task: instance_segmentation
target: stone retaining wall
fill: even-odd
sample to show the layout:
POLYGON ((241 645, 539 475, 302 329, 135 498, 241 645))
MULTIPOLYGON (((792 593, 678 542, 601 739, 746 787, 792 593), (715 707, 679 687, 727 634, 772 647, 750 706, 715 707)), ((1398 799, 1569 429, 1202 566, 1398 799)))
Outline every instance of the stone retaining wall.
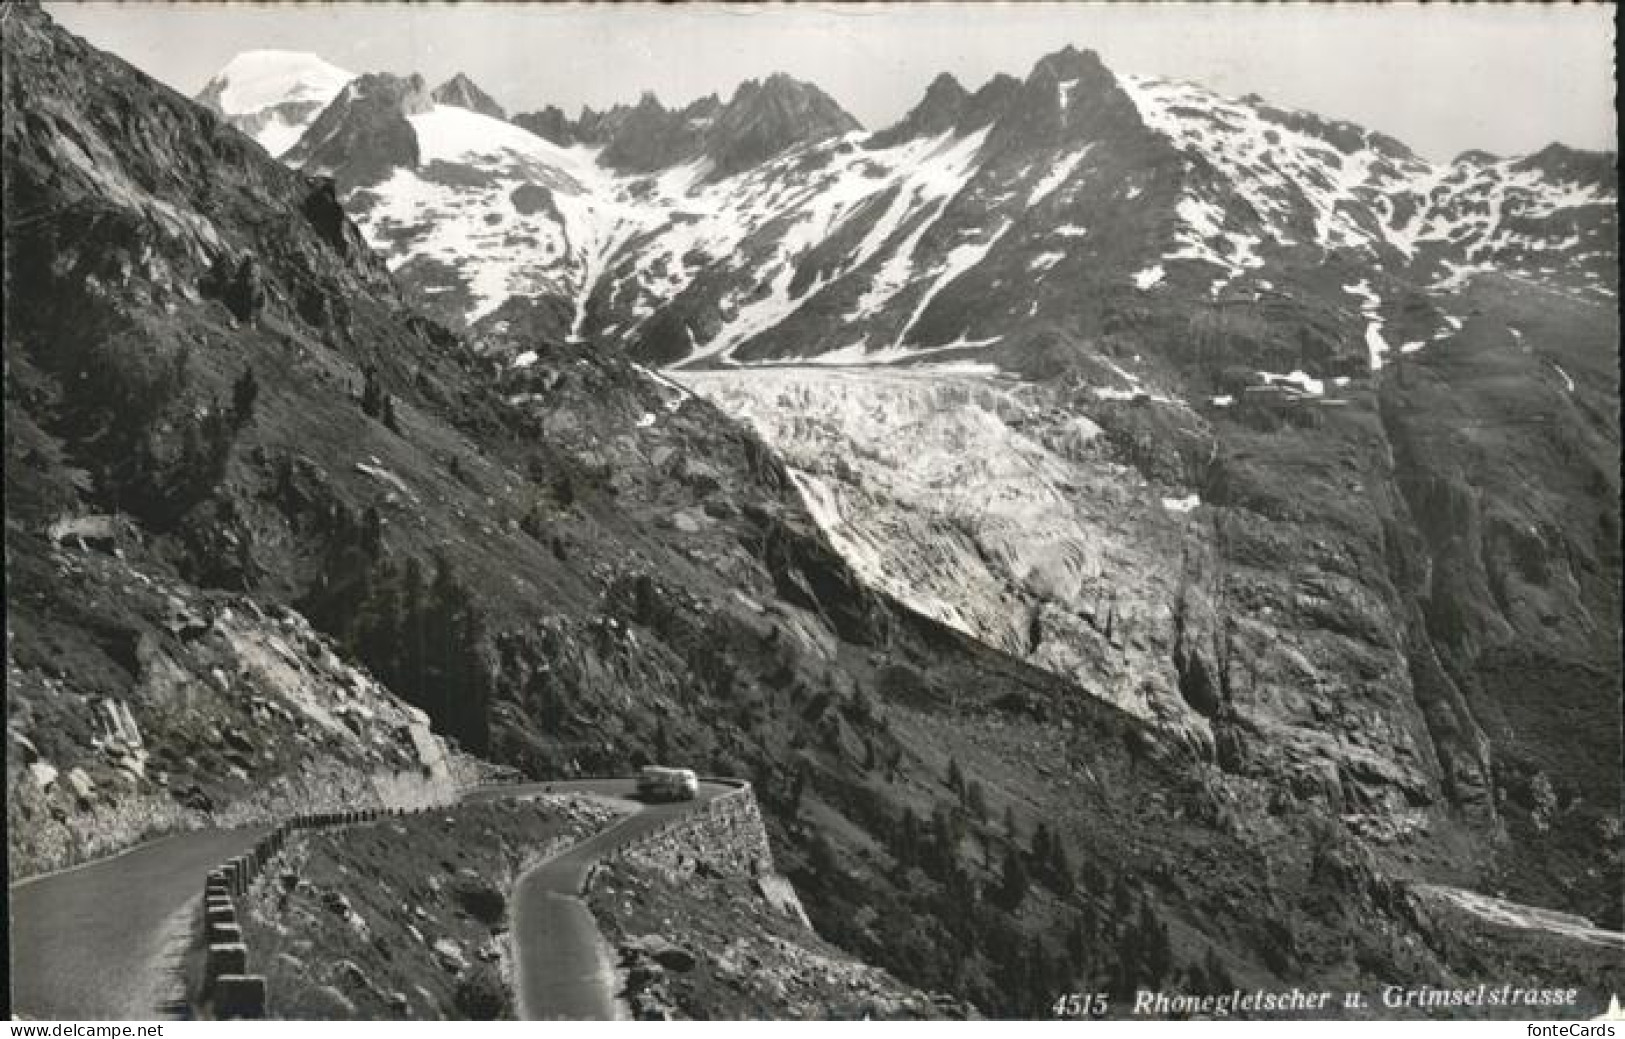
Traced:
POLYGON ((160 836, 208 828, 230 828, 273 823, 292 814, 335 812, 362 807, 397 808, 433 807, 455 801, 461 793, 492 779, 478 760, 461 753, 442 749, 429 768, 381 772, 322 765, 268 778, 252 795, 208 811, 186 807, 168 795, 132 795, 63 820, 34 824, 24 833, 11 833, 10 882, 99 859, 160 836))
MULTIPOLYGON (((252 973, 255 956, 244 940, 239 921, 239 904, 298 830, 369 824, 380 820, 447 809, 445 802, 411 807, 369 808, 297 814, 278 825, 248 852, 225 862, 207 875, 199 924, 204 963, 202 985, 191 997, 199 1010, 218 1019, 267 1017, 271 998, 263 975, 252 973)), ((704 870, 720 875, 754 878, 763 897, 787 916, 807 922, 790 882, 778 875, 759 808, 749 783, 729 780, 707 780, 737 787, 612 853, 630 863, 682 875, 704 870)), ((471 772, 459 778, 470 785, 477 776, 471 772)))
POLYGON ((705 782, 733 784, 737 788, 719 796, 661 828, 620 847, 613 855, 634 864, 683 875, 702 867, 726 876, 759 877, 777 873, 758 805, 750 785, 740 781, 709 779, 705 782))
MULTIPOLYGON (((737 787, 663 827, 622 847, 612 856, 635 866, 655 869, 672 876, 690 876, 703 870, 716 875, 753 879, 759 896, 777 911, 811 930, 811 925, 790 880, 778 874, 758 803, 748 782, 722 779, 706 780, 737 787)), ((594 874, 590 872, 585 886, 590 887, 594 874)))

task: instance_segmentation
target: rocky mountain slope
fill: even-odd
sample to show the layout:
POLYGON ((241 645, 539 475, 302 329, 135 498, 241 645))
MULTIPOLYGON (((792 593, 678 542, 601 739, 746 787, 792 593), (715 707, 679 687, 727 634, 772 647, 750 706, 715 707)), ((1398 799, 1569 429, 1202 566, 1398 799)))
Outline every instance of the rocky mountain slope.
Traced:
MULTIPOLYGON (((1042 1016, 1058 991, 1112 991, 1117 1014, 1136 987, 1495 981, 1512 962, 1493 942, 1460 946, 1410 882, 1486 888, 1617 926, 1619 860, 1604 858, 1618 735, 1581 721, 1617 710, 1617 443, 1617 383, 1604 352, 1615 323, 1598 290, 1518 269, 1470 276, 1447 298, 1333 248, 1322 264, 1252 269, 1293 296, 1281 310, 1207 305, 1220 264, 1135 251, 1137 240, 1173 242, 1185 167, 1216 173, 1140 123, 1132 94, 1075 51, 965 97, 945 84, 915 123, 936 134, 879 146, 852 133, 794 145, 729 176, 704 158, 648 177, 614 173, 588 144, 561 144, 431 97, 420 80, 365 76, 341 89, 288 159, 319 177, 275 163, 234 127, 18 6, 6 31, 8 731, 61 766, 102 753, 70 720, 100 700, 120 701, 149 744, 217 730, 259 694, 252 671, 164 621, 168 598, 311 625, 311 638, 283 642, 319 705, 342 703, 350 672, 413 706, 466 748, 536 776, 619 771, 653 758, 751 778, 776 848, 820 936, 922 989, 952 992, 990 1015, 1042 1016), (1023 383, 973 367, 859 378, 767 366, 692 378, 780 447, 646 362, 807 356, 839 321, 788 334, 813 300, 875 265, 893 280, 863 327, 896 329, 895 353, 981 336, 1040 232, 1103 251, 1008 312, 1042 317, 979 352, 1023 383), (1402 346, 1406 320, 1451 333, 1372 369, 1366 335, 1379 316, 1402 346), (980 555, 976 598, 957 600, 931 545, 958 561, 980 555), (900 436, 919 436, 924 467, 900 466, 900 436), (847 472, 819 459, 820 444, 852 454, 847 472), (1040 514, 1051 523, 1036 543, 1014 533, 1040 514), (1123 205, 1133 189, 1174 209, 1123 205), (1164 279, 1130 277, 1161 256, 1164 279)), ((219 806, 300 767, 261 746, 283 730, 245 723, 238 783, 199 784, 219 806)), ((66 798, 40 810, 17 796, 30 779, 8 765, 12 848, 96 811, 66 798)), ((774 104, 731 137, 741 151, 774 139, 774 104)), ((1605 964, 1582 972, 1586 1010, 1622 979, 1605 964)), ((1517 961, 1566 962, 1560 937, 1544 936, 1517 961)), ((133 791, 171 801, 188 794, 138 774, 133 791)))
MULTIPOLYGON (((279 307, 313 309, 392 289, 331 194, 280 168, 238 131, 58 32, 41 27, 37 11, 8 13, 5 86, 8 657, 8 815, 12 870, 18 874, 69 864, 174 827, 240 822, 301 806, 438 801, 458 788, 453 764, 423 711, 402 702, 279 601, 240 594, 261 579, 248 517, 214 491, 238 465, 270 463, 262 450, 246 461, 260 416, 258 367, 268 396, 278 393, 275 363, 221 346, 238 335, 294 361, 303 346, 272 337, 253 322, 267 286, 241 257, 257 254, 289 271, 269 288, 279 307)), ((306 378, 333 378, 334 370, 305 356, 306 378)))

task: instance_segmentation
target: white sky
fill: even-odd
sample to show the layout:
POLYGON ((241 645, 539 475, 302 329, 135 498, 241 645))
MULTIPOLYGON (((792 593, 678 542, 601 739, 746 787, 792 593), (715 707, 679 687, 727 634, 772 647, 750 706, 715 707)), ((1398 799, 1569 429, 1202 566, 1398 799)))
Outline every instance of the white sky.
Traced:
POLYGON ((1273 102, 1359 123, 1394 136, 1435 160, 1475 147, 1505 155, 1532 152, 1554 140, 1590 149, 1615 149, 1612 4, 1257 5, 1228 4, 948 3, 605 4, 169 3, 165 2, 46 4, 59 23, 191 96, 239 51, 262 48, 309 50, 350 71, 422 72, 433 85, 463 70, 513 113, 556 103, 573 116, 583 103, 601 109, 651 90, 669 105, 714 92, 726 97, 740 81, 780 71, 815 82, 870 128, 884 127, 909 110, 938 72, 950 71, 972 91, 997 71, 1024 78, 1038 58, 1067 44, 1096 50, 1112 69, 1194 80, 1227 95, 1257 92, 1273 102))

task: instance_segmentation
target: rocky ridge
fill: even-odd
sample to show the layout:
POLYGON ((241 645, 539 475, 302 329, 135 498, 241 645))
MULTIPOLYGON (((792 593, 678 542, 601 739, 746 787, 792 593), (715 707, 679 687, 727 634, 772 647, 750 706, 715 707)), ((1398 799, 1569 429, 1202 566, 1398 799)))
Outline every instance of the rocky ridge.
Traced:
POLYGON ((507 116, 501 106, 487 94, 465 74, 459 73, 432 90, 431 96, 435 103, 461 107, 500 120, 505 120, 507 116))

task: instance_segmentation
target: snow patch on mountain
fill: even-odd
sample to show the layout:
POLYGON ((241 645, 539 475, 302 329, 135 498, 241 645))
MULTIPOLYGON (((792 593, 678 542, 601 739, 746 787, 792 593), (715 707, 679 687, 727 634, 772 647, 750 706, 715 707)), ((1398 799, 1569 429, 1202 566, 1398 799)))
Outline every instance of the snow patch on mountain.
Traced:
POLYGON ((791 293, 791 283, 796 274, 796 261, 806 252, 827 238, 858 206, 875 195, 881 186, 870 178, 832 177, 813 188, 798 190, 793 199, 779 211, 787 225, 762 266, 762 272, 750 299, 741 299, 740 293, 728 301, 733 307, 732 318, 697 352, 697 358, 731 359, 732 351, 751 337, 782 322, 815 292, 817 288, 797 294, 791 293))
POLYGON ((1095 145, 1091 142, 1082 149, 1064 157, 1053 166, 1045 174, 1033 187, 1028 198, 1027 204, 1030 208, 1040 203, 1070 178, 1095 145))
POLYGON ((276 50, 257 50, 239 53, 216 76, 214 82, 219 83, 218 102, 220 110, 227 115, 249 114, 272 106, 293 102, 329 103, 354 76, 311 53, 276 50))
POLYGON ((308 129, 308 125, 291 120, 280 114, 272 114, 259 132, 253 135, 259 144, 271 155, 280 155, 293 147, 308 129))
POLYGON ((1584 236, 1577 230, 1583 210, 1593 207, 1613 208, 1616 198, 1592 184, 1550 179, 1537 170, 1519 167, 1527 160, 1511 159, 1485 164, 1459 163, 1434 173, 1425 186, 1438 189, 1439 203, 1427 209, 1419 221, 1412 240, 1416 243, 1446 243, 1465 249, 1468 260, 1482 263, 1512 251, 1537 252, 1564 252, 1591 259, 1613 247, 1599 228, 1587 228, 1584 236))
POLYGON ((860 267, 889 240, 906 217, 929 207, 929 214, 917 220, 915 227, 879 268, 849 317, 864 316, 877 312, 914 278, 914 254, 919 242, 940 215, 948 199, 962 188, 974 169, 974 162, 988 133, 985 128, 960 139, 946 133, 924 145, 904 145, 904 149, 921 148, 923 153, 913 157, 905 152, 896 156, 894 169, 902 171, 896 201, 864 242, 856 268, 860 267))
MULTIPOLYGON (((828 165, 810 178, 785 179, 776 166, 711 185, 706 192, 717 219, 727 219, 734 228, 747 234, 771 220, 783 221, 783 230, 766 262, 754 261, 762 273, 752 281, 754 298, 729 300, 722 328, 696 351, 695 360, 730 360, 736 347, 784 321, 828 281, 824 278, 795 296, 789 291, 798 260, 810 249, 823 242, 866 204, 890 191, 893 199, 834 276, 863 269, 891 243, 893 250, 875 271, 850 316, 860 317, 875 313, 922 273, 915 268, 914 254, 919 242, 939 217, 947 199, 960 190, 973 172, 986 129, 958 139, 948 134, 879 151, 851 150, 830 155, 828 165), (911 219, 915 225, 900 242, 895 237, 911 219)), ((941 269, 927 299, 934 293, 947 269, 941 269)), ((961 254, 958 261, 974 264, 969 254, 961 254)), ((657 242, 655 247, 669 254, 669 246, 657 242)))
POLYGON ((438 161, 517 165, 518 171, 541 177, 550 186, 567 186, 579 191, 588 183, 605 179, 594 162, 592 152, 582 148, 566 149, 506 122, 456 106, 435 104, 429 111, 409 117, 417 137, 423 164, 438 161), (570 177, 570 181, 560 181, 560 174, 570 177))
POLYGON ((1314 396, 1323 396, 1325 391, 1325 384, 1324 380, 1313 377, 1300 370, 1295 370, 1285 375, 1266 372, 1259 373, 1267 385, 1286 385, 1314 396))
POLYGON ((370 241, 396 268, 417 257, 429 257, 459 271, 473 300, 467 319, 477 321, 514 295, 558 294, 575 300, 577 328, 583 318, 587 296, 610 254, 648 217, 643 210, 623 204, 611 189, 616 178, 596 164, 594 151, 585 147, 563 148, 503 121, 455 106, 439 105, 409 118, 422 157, 418 169, 397 169, 389 179, 370 191, 378 201, 360 222, 370 241))
POLYGON ((1343 286, 1344 291, 1361 298, 1361 313, 1367 320, 1365 335, 1370 369, 1375 372, 1383 367, 1383 356, 1391 349, 1382 332, 1384 322, 1380 314, 1381 299, 1370 286, 1366 279, 1355 284, 1343 286))
POLYGON ((957 277, 980 263, 1010 228, 1011 223, 1006 221, 984 241, 960 244, 949 250, 943 262, 935 272, 933 282, 921 298, 898 334, 894 345, 900 347, 904 345, 908 333, 914 326, 935 297, 957 277))
MULTIPOLYGON (((1388 250, 1438 268, 1433 291, 1455 291, 1476 274, 1513 265, 1545 282, 1575 277, 1576 272, 1552 261, 1557 258, 1589 267, 1583 292, 1612 296, 1603 269, 1612 269, 1614 191, 1540 166, 1533 159, 1474 160, 1436 166, 1404 150, 1402 146, 1346 123, 1328 123, 1310 114, 1276 109, 1256 99, 1229 99, 1192 84, 1131 74, 1120 79, 1145 124, 1204 167, 1218 172, 1224 192, 1232 192, 1247 227, 1226 226, 1224 212, 1213 199, 1193 197, 1181 203, 1182 233, 1172 257, 1203 260, 1235 273, 1258 265, 1256 247, 1265 242, 1279 246, 1310 245, 1324 250, 1351 249, 1374 257, 1388 250)), ((1201 192, 1215 190, 1204 180, 1201 192)))
POLYGON ((1210 293, 1215 296, 1247 270, 1263 266, 1263 259, 1257 254, 1258 238, 1225 229, 1224 211, 1210 201, 1186 195, 1175 205, 1180 227, 1175 234, 1176 249, 1163 257, 1164 262, 1187 260, 1201 261, 1220 269, 1223 274, 1210 286, 1210 293))
POLYGON ((1142 291, 1147 291, 1164 281, 1165 275, 1164 268, 1159 264, 1142 269, 1131 276, 1135 286, 1142 291))
POLYGON ((1362 193, 1401 189, 1429 170, 1424 162, 1380 159, 1366 149, 1346 155, 1324 139, 1266 117, 1258 105, 1226 98, 1192 84, 1131 74, 1120 79, 1148 127, 1165 135, 1180 150, 1200 157, 1223 173, 1237 192, 1260 217, 1274 240, 1285 245, 1297 241, 1293 229, 1310 216, 1314 243, 1326 248, 1347 247, 1368 249, 1383 238, 1379 226, 1359 220, 1359 210, 1346 204, 1362 193))
POLYGON ((639 241, 637 258, 617 265, 616 276, 633 279, 656 302, 681 293, 697 271, 683 260, 698 250, 731 270, 752 272, 742 287, 722 298, 722 324, 706 341, 696 343, 693 361, 730 361, 737 347, 786 320, 833 278, 866 268, 889 247, 893 250, 876 270, 853 312, 860 316, 880 307, 919 275, 913 268, 913 250, 940 213, 945 200, 961 189, 971 174, 986 130, 958 138, 948 134, 871 152, 855 147, 860 134, 822 143, 810 151, 796 152, 740 175, 693 187, 677 199, 658 186, 650 193, 646 182, 618 185, 622 192, 637 188, 640 206, 669 206, 671 217, 639 241), (793 292, 798 262, 872 202, 890 194, 891 201, 835 272, 793 292), (771 222, 780 231, 766 255, 739 256, 740 244, 771 222), (913 226, 900 242, 897 236, 912 220, 913 226))
POLYGON ((870 350, 865 340, 807 357, 761 360, 753 362, 754 368, 797 367, 868 368, 897 367, 921 372, 996 375, 1002 370, 991 362, 964 360, 937 360, 944 355, 987 347, 999 343, 1000 337, 972 340, 962 337, 953 342, 937 346, 921 348, 890 345, 870 350))

